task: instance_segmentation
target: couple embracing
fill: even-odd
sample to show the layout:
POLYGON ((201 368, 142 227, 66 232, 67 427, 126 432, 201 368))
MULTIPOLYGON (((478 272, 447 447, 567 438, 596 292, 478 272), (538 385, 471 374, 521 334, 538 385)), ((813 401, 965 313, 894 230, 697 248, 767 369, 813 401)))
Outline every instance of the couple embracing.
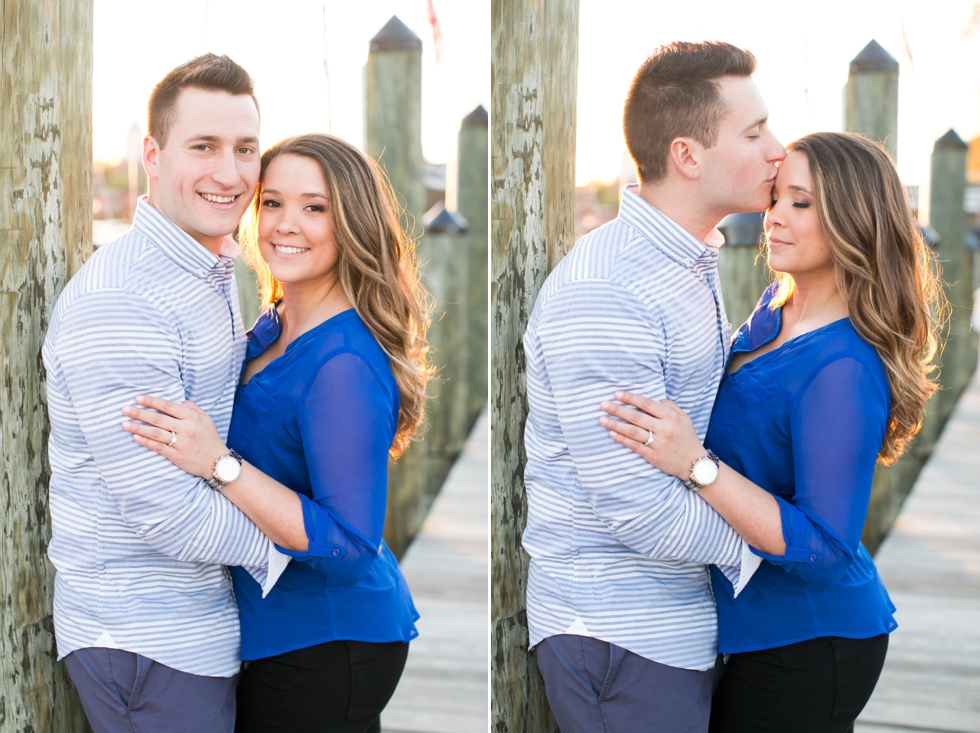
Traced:
POLYGON ((96 732, 380 731, 379 715, 401 676, 418 616, 395 558, 383 541, 388 459, 404 451, 422 417, 426 379, 427 296, 418 283, 412 243, 400 228, 394 196, 371 160, 340 138, 314 134, 288 138, 260 154, 258 106, 248 72, 226 57, 206 54, 172 70, 150 96, 143 155, 150 195, 140 200, 131 231, 97 251, 66 287, 56 304, 43 350, 51 425, 51 559, 56 568, 54 611, 56 643, 96 732), (250 206, 253 216, 240 232, 246 258, 259 273, 265 307, 250 332, 242 324, 232 267, 238 247, 231 235, 250 206))
POLYGON ((861 539, 876 462, 894 462, 917 431, 934 384, 928 378, 936 344, 935 264, 923 243, 892 160, 880 146, 854 134, 816 132, 783 148, 767 127, 768 111, 753 80, 755 57, 726 43, 673 43, 657 50, 639 69, 626 100, 623 130, 641 182, 624 190, 618 218, 581 239, 546 280, 525 333, 529 417, 526 425, 528 520, 522 544, 531 556, 527 593, 528 628, 551 707, 563 733, 851 732, 882 671, 895 610, 861 539), (733 334, 726 318, 718 276, 719 221, 729 213, 765 211, 766 255, 777 276, 746 323, 733 334))

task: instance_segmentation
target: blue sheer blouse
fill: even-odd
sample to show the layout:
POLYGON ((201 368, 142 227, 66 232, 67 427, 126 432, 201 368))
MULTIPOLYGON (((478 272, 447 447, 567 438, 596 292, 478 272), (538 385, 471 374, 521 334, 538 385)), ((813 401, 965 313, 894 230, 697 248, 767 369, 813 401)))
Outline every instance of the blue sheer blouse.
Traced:
MULTIPOLYGON (((718 608, 719 652, 733 653, 772 648, 823 636, 868 638, 895 630, 894 609, 870 556, 860 540, 868 508, 874 470, 887 425, 891 397, 884 367, 874 349, 857 334, 849 319, 842 319, 793 339, 723 377, 704 442, 720 459, 774 496, 779 503, 786 556, 772 556, 752 549, 765 560, 736 600, 732 585, 717 568, 710 568, 718 608)), ((753 314, 734 336, 732 354, 750 352, 775 339, 781 328, 781 310, 768 307, 776 289, 774 285, 765 292, 753 314)))
MULTIPOLYGON (((305 553, 279 549, 293 558, 265 600, 257 583, 241 568, 230 569, 240 613, 243 660, 259 659, 330 641, 347 640, 375 642, 409 641, 418 635, 413 622, 419 618, 395 558, 382 539, 387 499, 388 453, 397 425, 400 396, 387 357, 354 310, 345 311, 301 335, 276 359, 238 388, 227 443, 252 465, 299 494, 309 546, 305 553)), ((261 315, 248 335, 246 361, 259 356, 280 334, 279 316, 274 310, 261 315)))

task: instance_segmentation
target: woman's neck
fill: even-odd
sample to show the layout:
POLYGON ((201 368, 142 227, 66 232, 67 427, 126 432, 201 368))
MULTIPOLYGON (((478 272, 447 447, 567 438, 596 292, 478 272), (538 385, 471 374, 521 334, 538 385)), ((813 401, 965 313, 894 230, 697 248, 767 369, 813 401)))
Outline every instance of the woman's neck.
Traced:
POLYGON ((784 327, 793 332, 805 332, 825 325, 849 316, 846 302, 839 291, 832 271, 794 276, 794 289, 791 297, 783 308, 782 319, 784 327))
POLYGON ((306 283, 291 285, 283 282, 283 297, 277 308, 280 317, 281 327, 280 340, 284 347, 302 334, 338 314, 352 307, 341 286, 338 278, 334 277, 327 282, 316 283, 312 286, 306 283))

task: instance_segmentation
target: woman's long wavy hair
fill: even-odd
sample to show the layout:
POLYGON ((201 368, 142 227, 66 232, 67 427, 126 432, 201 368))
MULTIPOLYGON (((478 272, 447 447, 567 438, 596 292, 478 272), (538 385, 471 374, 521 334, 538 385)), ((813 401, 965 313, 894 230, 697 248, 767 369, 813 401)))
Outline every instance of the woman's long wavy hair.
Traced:
POLYGON ((400 395, 399 419, 389 455, 399 457, 408 446, 423 419, 427 384, 433 369, 427 362, 428 346, 426 335, 430 321, 431 299, 419 280, 414 241, 404 231, 399 222, 397 199, 385 176, 371 159, 349 143, 326 134, 306 134, 285 139, 265 151, 261 159, 261 175, 251 212, 241 229, 243 258, 258 274, 263 303, 272 308, 283 296, 283 284, 275 279, 259 252, 258 231, 263 179, 271 161, 281 155, 294 155, 312 159, 321 168, 326 184, 333 235, 339 252, 337 267, 340 284, 347 298, 387 355, 400 395))
MULTIPOLYGON (((874 347, 885 367, 890 389, 891 403, 888 425, 879 457, 886 465, 900 458, 908 441, 920 430, 927 400, 938 388, 929 375, 937 368, 933 362, 939 347, 939 329, 948 307, 940 286, 937 260, 924 242, 892 160, 883 147, 859 135, 848 133, 813 133, 790 144, 787 149, 804 153, 808 158, 817 214, 832 258, 837 288, 847 304, 850 320, 859 335, 874 347)), ((779 287, 771 307, 782 305, 791 297, 795 285, 789 275, 781 274, 779 287)))

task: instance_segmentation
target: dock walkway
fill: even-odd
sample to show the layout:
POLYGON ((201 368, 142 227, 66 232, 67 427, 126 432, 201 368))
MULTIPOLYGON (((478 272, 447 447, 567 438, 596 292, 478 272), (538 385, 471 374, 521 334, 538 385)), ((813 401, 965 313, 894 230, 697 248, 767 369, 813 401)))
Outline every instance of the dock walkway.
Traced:
POLYGON ((416 623, 420 636, 412 642, 406 669, 394 696, 382 714, 382 733, 486 733, 489 726, 488 694, 489 646, 488 542, 489 508, 489 454, 488 421, 485 412, 478 420, 431 509, 419 534, 413 541, 401 563, 421 619, 416 623))
POLYGON ((895 606, 899 628, 892 634, 885 666, 875 692, 855 726, 855 733, 977 733, 980 729, 980 375, 974 375, 916 482, 894 526, 874 558, 895 606))

